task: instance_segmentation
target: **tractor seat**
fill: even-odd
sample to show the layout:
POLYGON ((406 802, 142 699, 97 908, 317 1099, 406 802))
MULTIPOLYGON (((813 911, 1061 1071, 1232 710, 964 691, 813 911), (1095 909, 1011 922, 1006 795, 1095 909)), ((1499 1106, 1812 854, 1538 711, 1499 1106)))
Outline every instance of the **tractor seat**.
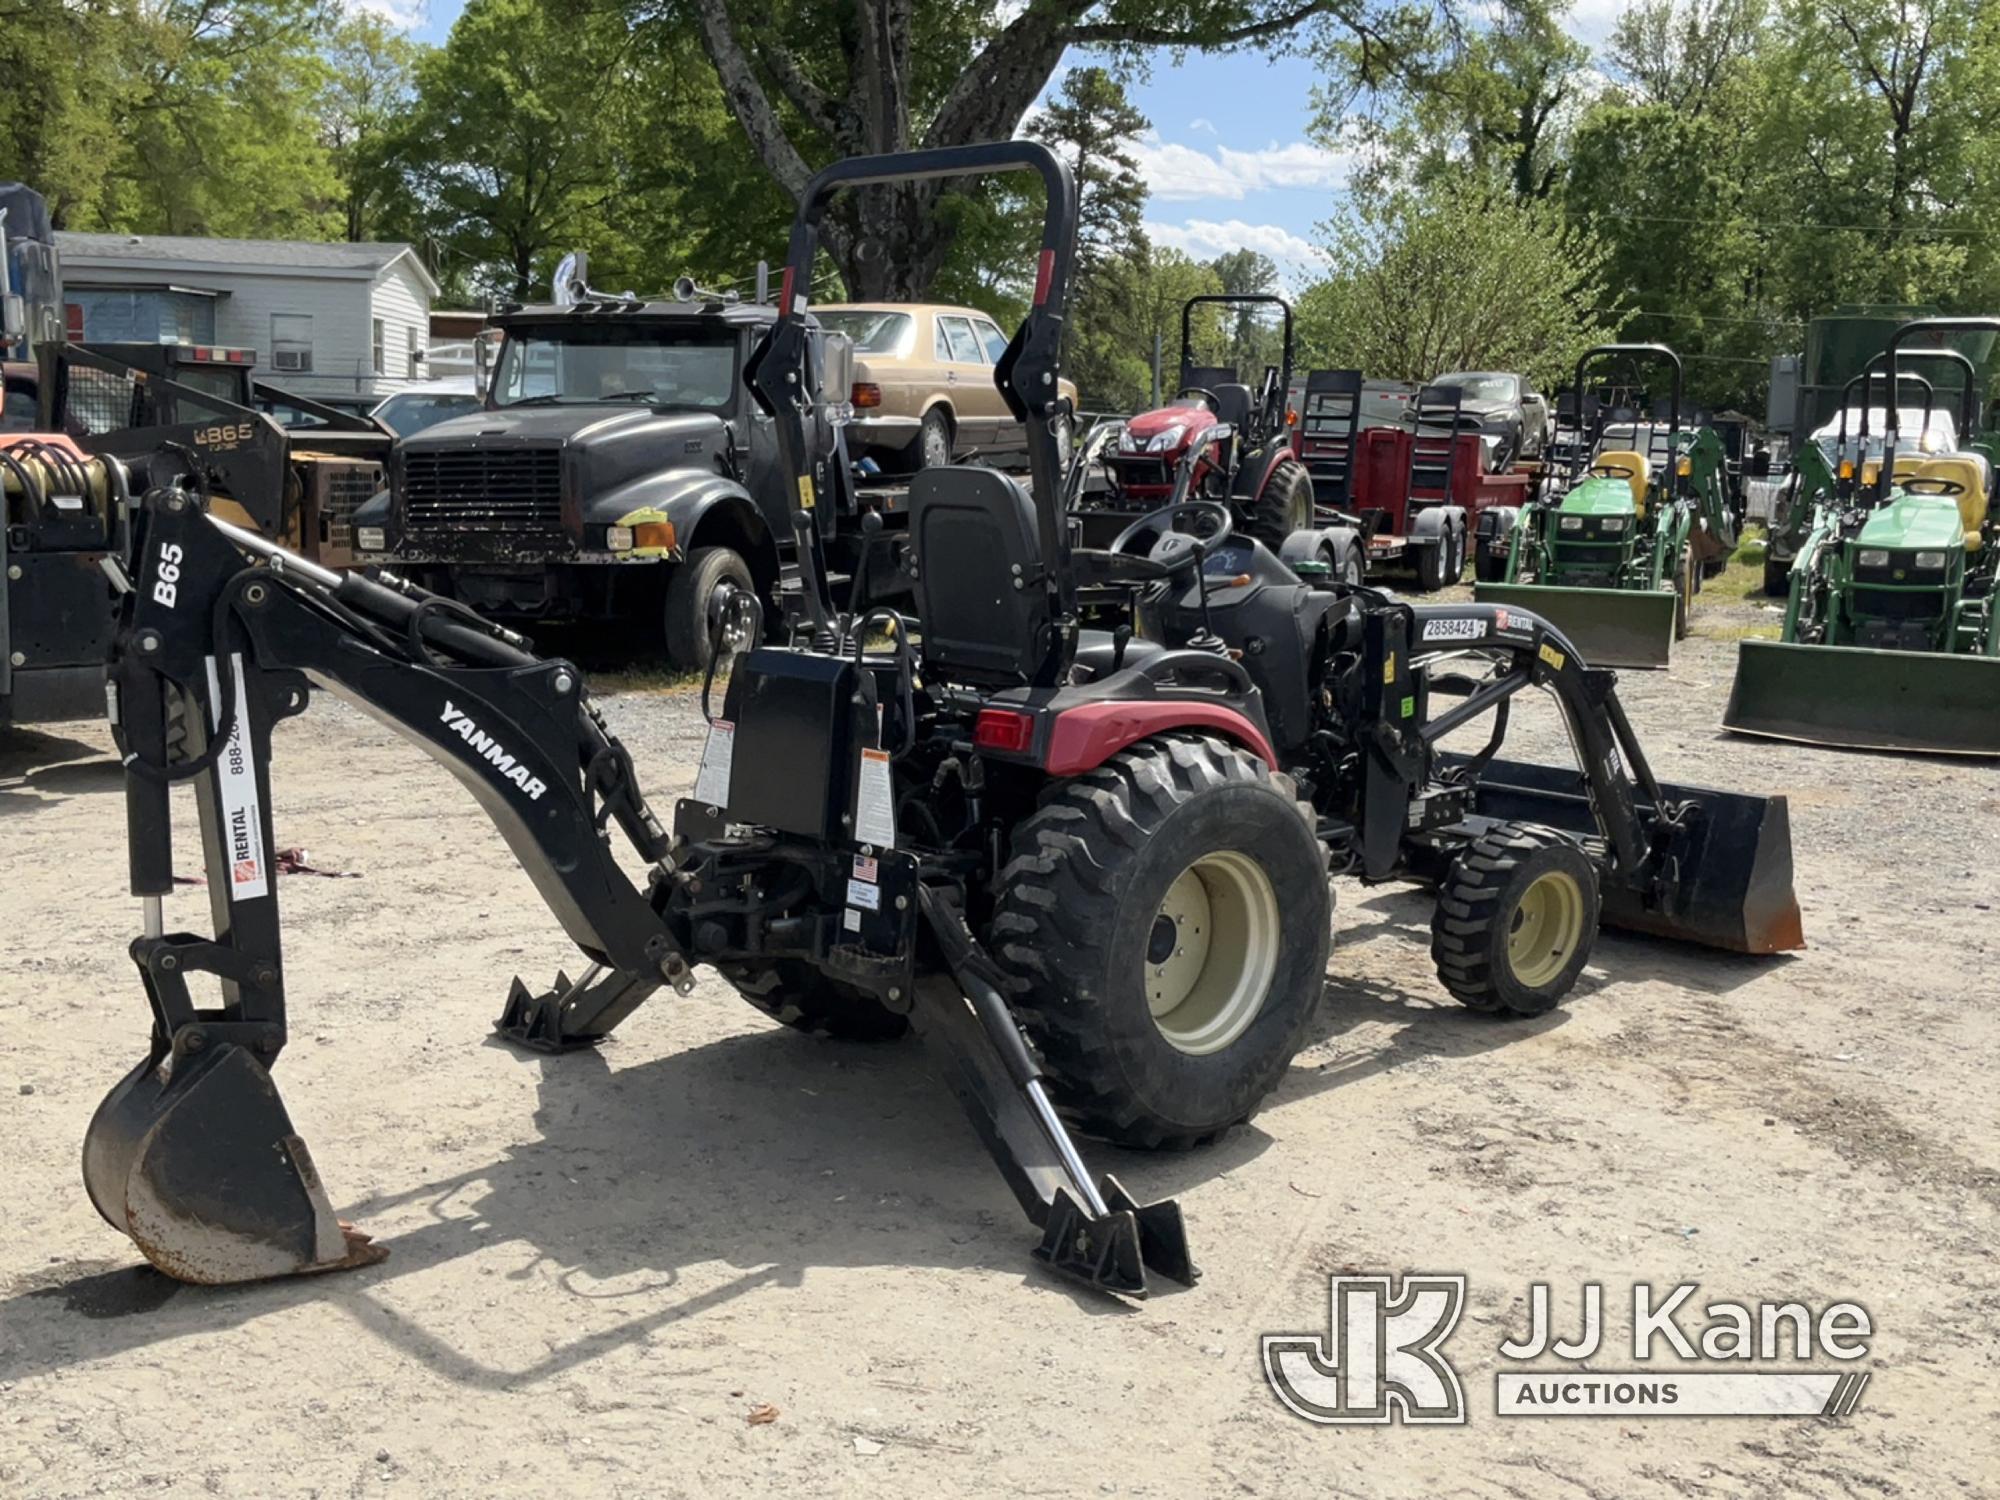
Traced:
POLYGON ((1610 450, 1597 454, 1592 466, 1610 465, 1629 470, 1631 487, 1637 520, 1644 520, 1650 480, 1650 464, 1647 456, 1633 450, 1610 450))
MULTIPOLYGON (((1929 458, 1916 467, 1916 477, 1953 481, 1963 486, 1963 490, 1953 498, 1960 511, 1966 551, 1977 552, 1983 544, 1982 532, 1988 509, 1988 466, 1983 456, 1975 453, 1960 452, 1929 458)), ((1897 471, 1899 478, 1907 472, 1903 463, 1899 461, 1897 471)))
POLYGON ((1049 653, 1053 628, 1041 564, 1036 511, 1028 490, 1013 476, 985 467, 943 466, 921 470, 911 481, 909 502, 915 602, 922 629, 924 670, 947 680, 994 687, 1028 684, 1049 653))
POLYGON ((1217 404, 1215 415, 1218 421, 1229 424, 1241 434, 1249 418, 1254 398, 1249 386, 1238 383, 1225 383, 1212 388, 1217 404))

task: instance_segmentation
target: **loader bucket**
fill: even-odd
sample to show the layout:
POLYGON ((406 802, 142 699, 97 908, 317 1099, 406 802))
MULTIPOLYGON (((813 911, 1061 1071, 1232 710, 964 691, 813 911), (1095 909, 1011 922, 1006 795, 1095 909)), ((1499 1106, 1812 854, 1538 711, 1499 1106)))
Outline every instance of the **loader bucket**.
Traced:
POLYGON ((1973 756, 2000 756, 2000 658, 1746 640, 1741 643, 1736 673, 1723 723, 1732 732, 1831 747, 1973 756))
POLYGON ((202 1284, 226 1284, 368 1264, 387 1254, 337 1220, 308 1153, 292 1126, 267 1069, 242 1047, 223 1043, 175 1057, 169 1070, 161 1048, 122 1079, 101 1104, 85 1137, 83 1177, 93 1202, 107 1222, 131 1237, 152 1264, 177 1279, 202 1284))
POLYGON ((1590 667, 1653 669, 1667 667, 1674 633, 1676 595, 1660 591, 1578 588, 1480 582, 1474 585, 1474 599, 1480 603, 1514 606, 1537 613, 1568 638, 1590 667))
MULTIPOLYGON (((1661 782, 1661 792, 1669 803, 1692 805, 1670 848, 1668 885, 1658 895, 1639 884, 1623 885, 1608 877, 1601 888, 1602 919, 1607 925, 1740 953, 1765 954, 1804 948, 1801 914, 1794 889, 1788 806, 1784 796, 1765 797, 1661 782)), ((1536 823, 1589 838, 1600 831, 1575 769, 1496 760, 1483 771, 1475 791, 1475 810, 1485 816, 1536 823)), ((1640 802, 1641 816, 1653 817, 1653 804, 1640 802)))

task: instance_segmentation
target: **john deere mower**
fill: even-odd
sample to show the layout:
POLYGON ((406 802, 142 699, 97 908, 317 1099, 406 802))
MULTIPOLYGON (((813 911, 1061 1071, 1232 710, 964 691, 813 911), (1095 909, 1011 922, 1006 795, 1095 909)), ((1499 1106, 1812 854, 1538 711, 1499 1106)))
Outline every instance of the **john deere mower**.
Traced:
POLYGON ((1183 456, 1194 455, 1193 487, 1182 496, 1227 502, 1240 528, 1276 551, 1290 532, 1313 525, 1313 492, 1310 477, 1290 446, 1292 414, 1288 408, 1294 350, 1292 308, 1283 298, 1267 294, 1204 294, 1184 304, 1177 394, 1169 405, 1130 417, 1104 448, 1102 459, 1109 483, 1090 494, 1081 515, 1087 541, 1099 541, 1118 533, 1129 519, 1174 499, 1183 456), (1244 308, 1275 307, 1282 315, 1281 363, 1266 367, 1254 392, 1234 367, 1196 365, 1194 319, 1199 309, 1217 306, 1244 308))
POLYGON ((1074 546, 1060 495, 1058 349, 1077 233, 1075 188, 1063 162, 1038 142, 1014 141, 839 162, 808 183, 791 237, 779 314, 745 373, 774 426, 797 504, 789 519, 809 617, 791 640, 737 656, 692 792, 663 823, 575 668, 394 575, 334 574, 205 512, 198 493, 158 486, 143 497, 113 664, 135 888, 146 924, 133 949, 154 1019, 150 1049, 102 1103, 85 1138, 85 1183, 102 1214, 172 1276, 218 1283, 367 1264, 385 1252, 339 1218, 272 1081, 288 1035, 268 778, 272 728, 324 688, 359 704, 448 766, 487 812, 590 967, 543 990, 516 981, 496 1024, 511 1042, 553 1053, 594 1046, 662 985, 687 995, 702 964, 783 1026, 857 1040, 921 1033, 1036 1230, 1049 1268, 1120 1295, 1197 1274, 1177 1205, 1141 1202, 1085 1165, 1073 1129, 1145 1149, 1195 1147, 1251 1116, 1313 1036, 1331 943, 1330 871, 1433 886, 1432 952, 1445 990, 1477 1011, 1534 1015, 1559 1003, 1588 959, 1600 921, 1752 954, 1800 945, 1785 800, 1682 787, 1655 778, 1606 672, 1587 669, 1568 639, 1525 610, 1469 605, 1419 609, 1368 589, 1301 579, 1214 499, 1183 500, 1136 519, 1104 550, 1074 546), (916 617, 833 606, 818 528, 828 460, 807 434, 848 392, 821 386, 806 292, 829 199, 856 186, 1025 168, 1039 175, 1048 202, 1032 303, 994 378, 1031 442, 1028 482, 985 467, 934 467, 912 481, 910 537, 916 617), (215 934, 168 930, 173 786, 195 781, 215 934), (1512 700, 1528 689, 1551 694, 1574 736, 1579 765, 1565 771, 1498 759, 1512 700), (1087 591, 1128 601, 1113 629, 1083 629, 1077 599, 1087 591), (651 871, 642 890, 613 853, 613 829, 651 871), (194 976, 220 986, 220 1005, 197 1004, 194 976), (1467 754, 1448 754, 1440 741, 1473 727, 1467 754))
MULTIPOLYGON (((1904 451, 1899 402, 1888 402, 1880 460, 1856 473, 1854 459, 1843 455, 1834 485, 1814 511, 1812 526, 1794 561, 1781 641, 1743 641, 1724 724, 1733 731, 1839 747, 2000 756, 2000 632, 1993 617, 1997 544, 1991 455, 1969 447, 1947 452, 1904 451)), ((1886 389, 1901 390, 1903 345, 1926 334, 2000 330, 1997 318, 1938 318, 1913 321, 1895 332, 1886 351, 1886 389)), ((1976 410, 1968 381, 1967 415, 1976 410)))
POLYGON ((1680 424, 1683 378, 1679 355, 1658 344, 1613 344, 1590 349, 1578 360, 1575 389, 1583 391, 1593 365, 1662 364, 1672 373, 1666 425, 1631 423, 1628 446, 1618 446, 1615 428, 1603 424, 1574 451, 1571 472, 1523 509, 1514 527, 1504 582, 1476 584, 1475 599, 1536 610, 1564 631, 1593 665, 1654 668, 1668 665, 1672 641, 1683 639, 1704 569, 1725 559, 1736 542, 1736 522, 1728 498, 1726 449, 1712 429, 1684 432, 1680 424))

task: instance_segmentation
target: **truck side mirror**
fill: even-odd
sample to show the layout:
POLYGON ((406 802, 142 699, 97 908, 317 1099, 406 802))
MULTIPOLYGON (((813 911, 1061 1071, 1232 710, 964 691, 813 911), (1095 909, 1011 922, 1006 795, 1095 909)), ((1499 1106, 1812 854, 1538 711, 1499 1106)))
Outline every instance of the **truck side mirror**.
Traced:
POLYGON ((21 294, 10 293, 0 296, 0 344, 12 344, 25 338, 28 331, 27 327, 25 299, 21 294))
POLYGON ((472 338, 476 386, 482 398, 487 394, 497 345, 503 336, 500 329, 482 329, 472 338))
POLYGON ((855 352, 853 339, 849 335, 821 329, 816 336, 814 369, 817 405, 843 405, 849 401, 854 381, 855 352))

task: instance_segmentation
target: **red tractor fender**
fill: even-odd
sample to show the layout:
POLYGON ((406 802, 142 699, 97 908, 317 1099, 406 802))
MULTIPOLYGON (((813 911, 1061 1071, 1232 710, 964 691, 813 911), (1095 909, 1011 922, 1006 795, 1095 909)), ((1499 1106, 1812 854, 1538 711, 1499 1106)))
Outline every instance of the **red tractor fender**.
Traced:
POLYGON ((1121 750, 1142 739, 1176 730, 1209 730, 1234 741, 1276 770, 1279 758, 1264 733, 1245 714, 1224 704, 1172 699, 1146 701, 1109 701, 1085 704, 1063 710, 1053 719, 1043 769, 1051 775, 1073 776, 1096 768, 1121 750))

